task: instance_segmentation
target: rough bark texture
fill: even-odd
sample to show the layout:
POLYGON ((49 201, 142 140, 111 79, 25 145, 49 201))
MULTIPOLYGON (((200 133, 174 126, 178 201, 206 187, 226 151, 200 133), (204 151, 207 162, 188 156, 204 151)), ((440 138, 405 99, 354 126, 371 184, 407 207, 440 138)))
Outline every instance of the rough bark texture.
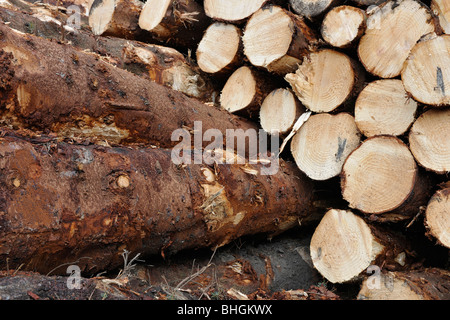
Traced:
POLYGON ((281 162, 278 173, 270 176, 260 174, 261 165, 217 165, 213 168, 206 165, 175 165, 172 161, 170 150, 145 148, 139 149, 120 147, 114 148, 92 145, 88 146, 59 143, 48 137, 19 138, 8 132, 4 132, 0 145, 1 162, 0 189, 0 269, 16 268, 23 264, 22 269, 46 272, 62 264, 76 261, 82 271, 93 273, 117 267, 123 262, 120 255, 125 249, 136 254, 167 254, 189 248, 212 247, 223 245, 246 234, 266 233, 277 234, 295 225, 311 213, 312 194, 313 190, 310 180, 301 175, 291 163, 281 162))
POLYGON ((245 120, 232 115, 225 111, 203 104, 180 93, 117 68, 100 60, 96 56, 78 51, 67 45, 62 45, 33 36, 19 33, 5 26, 0 26, 1 38, 1 78, 2 123, 15 127, 25 127, 37 130, 51 130, 66 137, 89 137, 114 143, 145 143, 163 147, 170 147, 178 144, 171 139, 173 131, 182 128, 194 129, 194 121, 201 120, 203 129, 216 128, 225 135, 226 129, 258 129, 255 125, 245 120))
POLYGON ((212 101, 213 89, 209 80, 194 64, 190 62, 179 52, 172 48, 113 37, 94 37, 91 32, 82 28, 75 31, 65 31, 63 35, 60 25, 55 21, 48 21, 35 16, 18 11, 0 8, 0 18, 3 22, 7 22, 9 27, 24 33, 32 34, 46 39, 63 42, 83 51, 98 54, 99 58, 119 68, 124 69, 142 77, 159 83, 203 101, 212 101))

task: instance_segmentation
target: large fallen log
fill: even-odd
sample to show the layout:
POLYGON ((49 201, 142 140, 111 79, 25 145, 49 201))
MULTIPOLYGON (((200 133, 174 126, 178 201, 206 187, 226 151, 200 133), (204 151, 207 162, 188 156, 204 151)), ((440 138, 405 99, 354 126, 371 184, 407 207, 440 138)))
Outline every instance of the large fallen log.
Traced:
POLYGON ((50 40, 61 41, 81 50, 99 55, 98 57, 111 64, 140 76, 171 88, 203 101, 212 101, 213 88, 205 75, 192 63, 187 60, 183 54, 172 48, 113 37, 94 37, 91 32, 83 29, 67 31, 62 35, 61 22, 55 19, 51 20, 45 15, 28 14, 15 10, 0 8, 0 20, 6 23, 12 28, 21 32, 35 35, 50 40))
POLYGON ((90 138, 111 143, 144 143, 164 147, 173 147, 179 141, 172 141, 172 135, 176 129, 194 129, 194 122, 201 121, 201 125, 204 130, 215 128, 225 135, 227 129, 257 129, 256 125, 222 110, 204 104, 183 94, 140 77, 103 61, 94 55, 81 52, 65 44, 60 44, 18 32, 1 24, 0 29, 2 40, 0 46, 1 76, 1 118, 3 124, 21 128, 31 128, 35 130, 49 130, 65 136, 90 138))
POLYGON ((123 262, 121 255, 124 249, 143 256, 154 254, 168 255, 184 249, 221 246, 244 235, 259 234, 276 235, 300 223, 304 224, 313 213, 312 206, 313 187, 310 181, 297 170, 294 164, 280 160, 278 170, 269 176, 261 174, 262 164, 175 165, 171 150, 164 149, 73 145, 45 136, 18 137, 12 132, 3 130, 0 146, 0 270, 20 268, 45 273, 65 263, 77 264, 82 271, 90 274, 120 266, 123 262))

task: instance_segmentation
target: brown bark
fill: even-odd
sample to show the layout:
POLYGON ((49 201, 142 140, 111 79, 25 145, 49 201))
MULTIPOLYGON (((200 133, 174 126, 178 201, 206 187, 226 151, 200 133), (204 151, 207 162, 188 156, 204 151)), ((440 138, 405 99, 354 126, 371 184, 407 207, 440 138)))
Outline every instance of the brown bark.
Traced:
POLYGON ((1 161, 0 204, 0 269, 16 268, 23 264, 22 269, 46 272, 62 264, 76 261, 82 271, 93 273, 120 266, 123 262, 120 254, 124 249, 144 255, 173 253, 184 249, 221 246, 241 236, 260 233, 278 234, 293 226, 298 225, 298 220, 307 219, 311 211, 313 189, 310 181, 299 173, 293 164, 281 161, 278 172, 270 176, 261 175, 262 165, 219 164, 212 167, 196 164, 174 165, 170 150, 146 148, 136 149, 121 147, 112 148, 95 145, 86 146, 63 143, 44 136, 18 137, 13 133, 4 131, 0 146, 1 161))
POLYGON ((212 128, 217 129, 225 135, 226 129, 257 129, 256 125, 220 109, 208 106, 195 99, 191 99, 180 93, 115 67, 98 59, 96 56, 78 51, 67 45, 54 43, 34 36, 21 34, 5 26, 0 26, 2 41, 0 45, 2 67, 1 80, 2 123, 15 127, 24 127, 36 130, 49 130, 66 137, 89 137, 114 143, 144 143, 164 147, 171 147, 178 143, 171 138, 173 131, 180 128, 193 129, 195 121, 200 121, 204 130, 212 128))
POLYGON ((6 23, 12 28, 22 32, 32 34, 43 38, 62 42, 84 51, 99 54, 99 58, 117 67, 124 69, 144 78, 151 80, 206 102, 211 101, 214 90, 210 82, 197 66, 187 60, 181 53, 174 49, 152 44, 146 44, 141 42, 112 37, 94 37, 91 32, 81 29, 74 32, 65 31, 64 36, 59 24, 54 21, 42 20, 38 17, 18 11, 0 8, 0 20, 6 23))
POLYGON ((436 268, 424 268, 424 269, 399 272, 384 272, 380 274, 380 279, 368 278, 362 284, 361 289, 358 295, 359 300, 450 300, 450 271, 436 268))

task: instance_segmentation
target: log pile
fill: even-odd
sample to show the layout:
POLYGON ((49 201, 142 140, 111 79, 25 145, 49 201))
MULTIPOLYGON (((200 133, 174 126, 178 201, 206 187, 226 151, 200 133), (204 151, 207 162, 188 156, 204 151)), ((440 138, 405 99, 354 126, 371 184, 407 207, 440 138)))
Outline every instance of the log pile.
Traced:
POLYGON ((334 284, 361 284, 357 299, 450 299, 449 266, 450 232, 450 62, 449 6, 446 0, 355 0, 348 2, 333 0, 259 0, 237 1, 205 0, 77 0, 49 1, 7 0, 0 2, 0 270, 19 269, 43 273, 75 261, 86 276, 120 267, 123 251, 164 257, 187 249, 218 248, 244 236, 263 234, 270 238, 291 229, 302 233, 306 225, 313 227, 309 252, 312 264, 325 280, 334 284), (270 144, 271 150, 262 149, 262 142, 270 144))

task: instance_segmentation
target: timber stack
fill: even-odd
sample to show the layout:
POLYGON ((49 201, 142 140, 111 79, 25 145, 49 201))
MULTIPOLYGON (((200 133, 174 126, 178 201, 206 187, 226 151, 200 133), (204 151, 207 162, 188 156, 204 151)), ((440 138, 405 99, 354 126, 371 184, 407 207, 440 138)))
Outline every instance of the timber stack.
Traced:
POLYGON ((361 284, 357 299, 450 299, 449 249, 450 240, 450 2, 445 0, 245 0, 52 0, 35 3, 31 0, 6 0, 0 2, 0 269, 9 271, 19 268, 44 273, 75 261, 86 276, 120 267, 124 250, 146 256, 171 254, 189 249, 218 248, 244 236, 262 235, 273 237, 291 229, 302 234, 305 225, 313 229, 309 250, 312 265, 326 281, 335 284, 361 284), (271 140, 271 151, 261 149, 262 143, 271 140), (230 148, 229 132, 236 134, 230 148))

